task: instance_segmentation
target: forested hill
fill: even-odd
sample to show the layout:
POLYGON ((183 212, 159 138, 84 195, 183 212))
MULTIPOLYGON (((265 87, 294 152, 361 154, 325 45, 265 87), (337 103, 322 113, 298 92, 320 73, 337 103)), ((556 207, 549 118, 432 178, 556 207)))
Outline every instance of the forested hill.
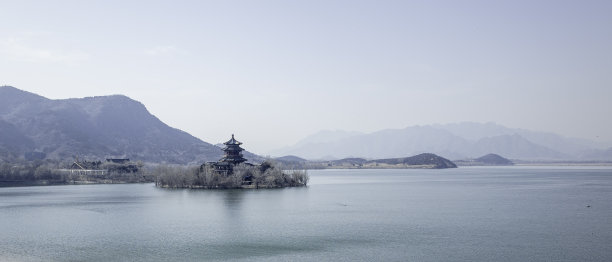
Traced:
MULTIPOLYGON (((223 153, 220 148, 199 139, 185 132, 167 125, 150 113, 143 104, 123 95, 117 95, 72 99, 52 100, 8 86, 1 86, 0 91, 0 158, 18 158, 29 152, 43 152, 46 158, 61 160, 71 159, 75 156, 91 159, 102 159, 108 157, 124 157, 149 162, 185 164, 219 160, 223 153)), ((247 157, 253 155, 247 153, 247 157)))
POLYGON ((423 153, 410 157, 381 159, 367 160, 363 158, 348 158, 337 160, 305 163, 315 168, 429 168, 433 169, 456 168, 458 165, 447 159, 431 153, 423 153))
POLYGON ((457 166, 451 161, 445 158, 429 153, 424 153, 410 157, 402 158, 380 159, 368 161, 368 162, 373 163, 378 163, 394 165, 409 165, 407 166, 416 165, 430 165, 434 168, 439 168, 437 169, 446 168, 456 168, 457 166))

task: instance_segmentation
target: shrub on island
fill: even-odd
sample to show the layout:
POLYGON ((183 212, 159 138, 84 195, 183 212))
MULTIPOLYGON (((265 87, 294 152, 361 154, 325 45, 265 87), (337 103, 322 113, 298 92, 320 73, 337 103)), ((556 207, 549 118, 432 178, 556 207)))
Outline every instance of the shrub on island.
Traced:
POLYGON ((198 167, 169 166, 165 165, 159 166, 152 171, 156 179, 156 186, 167 188, 191 188, 214 189, 253 188, 277 188, 306 186, 309 180, 309 176, 305 170, 292 170, 288 171, 282 170, 271 162, 267 161, 259 165, 251 165, 243 163, 233 166, 230 172, 220 172, 211 165, 205 165, 198 167))

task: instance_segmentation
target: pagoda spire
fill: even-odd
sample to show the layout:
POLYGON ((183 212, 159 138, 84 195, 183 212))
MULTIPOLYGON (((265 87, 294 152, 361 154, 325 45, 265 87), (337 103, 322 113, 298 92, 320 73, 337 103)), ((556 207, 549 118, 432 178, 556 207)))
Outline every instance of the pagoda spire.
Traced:
POLYGON ((230 163, 236 165, 246 161, 248 160, 243 157, 242 151, 244 151, 245 150, 239 146, 243 143, 236 140, 234 136, 234 134, 233 133, 231 139, 224 143, 222 143, 226 146, 222 149, 225 153, 225 154, 223 158, 219 160, 219 162, 223 162, 230 163))

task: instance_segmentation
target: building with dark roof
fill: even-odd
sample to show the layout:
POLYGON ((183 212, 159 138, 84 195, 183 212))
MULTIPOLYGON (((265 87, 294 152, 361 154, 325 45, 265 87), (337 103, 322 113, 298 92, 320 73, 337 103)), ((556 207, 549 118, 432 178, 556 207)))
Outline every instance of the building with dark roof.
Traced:
POLYGON ((243 157, 242 151, 244 151, 245 150, 239 146, 243 143, 238 141, 234 138, 234 134, 232 134, 232 136, 230 140, 224 143, 222 143, 226 146, 222 149, 225 153, 224 157, 217 162, 224 162, 236 165, 246 161, 248 160, 243 157))
POLYGON ((225 153, 223 157, 219 161, 215 162, 210 162, 205 164, 201 166, 201 170, 207 165, 212 166, 216 172, 228 175, 232 173, 234 166, 243 163, 250 165, 252 165, 248 163, 244 163, 248 160, 243 157, 242 151, 245 150, 239 146, 243 144, 236 140, 233 133, 231 139, 224 143, 222 143, 226 146, 222 149, 225 153))

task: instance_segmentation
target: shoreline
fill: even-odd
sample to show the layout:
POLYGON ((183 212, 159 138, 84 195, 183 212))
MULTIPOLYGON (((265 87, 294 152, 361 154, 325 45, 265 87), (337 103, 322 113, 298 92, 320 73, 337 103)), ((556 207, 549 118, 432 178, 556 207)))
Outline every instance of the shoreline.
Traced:
POLYGON ((231 190, 236 189, 234 190, 251 189, 279 189, 290 188, 309 187, 306 185, 284 186, 265 186, 257 185, 259 186, 253 185, 244 185, 240 187, 217 187, 197 186, 175 187, 166 186, 162 186, 156 185, 157 188, 168 189, 184 189, 205 190, 231 190))
POLYGON ((0 181, 0 188, 7 187, 22 187, 45 186, 51 186, 74 185, 84 185, 105 184, 126 184, 149 183, 155 183, 153 182, 136 182, 114 181, 63 181, 41 180, 36 180, 32 181, 0 181))
POLYGON ((443 167, 441 168, 434 165, 381 165, 377 166, 371 165, 372 166, 367 165, 369 166, 334 166, 318 168, 313 168, 313 170, 330 169, 443 169, 456 168, 454 167, 443 167))

